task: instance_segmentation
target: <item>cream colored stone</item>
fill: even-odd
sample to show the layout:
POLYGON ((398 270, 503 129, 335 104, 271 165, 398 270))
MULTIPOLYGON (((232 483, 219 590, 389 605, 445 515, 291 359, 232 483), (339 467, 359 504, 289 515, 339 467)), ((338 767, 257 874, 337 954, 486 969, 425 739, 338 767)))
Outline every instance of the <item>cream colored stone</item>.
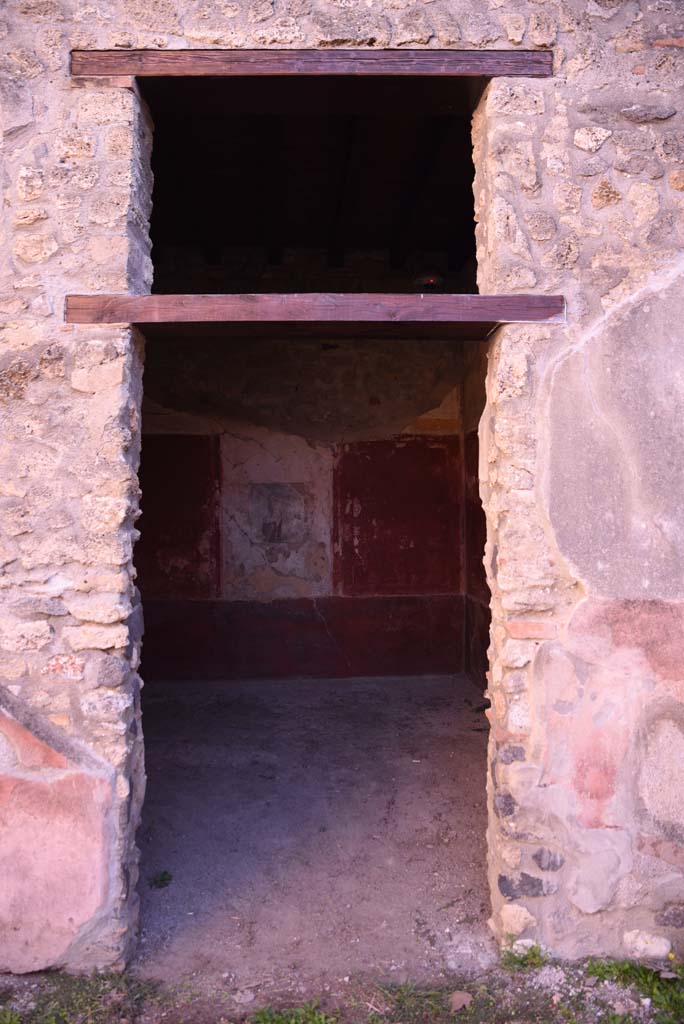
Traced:
POLYGON ((501 18, 509 42, 517 45, 522 42, 525 34, 526 25, 524 17, 520 14, 516 13, 502 13, 501 18))
POLYGON ((114 360, 98 365, 74 370, 71 376, 71 386, 78 391, 95 393, 100 391, 104 391, 122 384, 124 380, 125 364, 124 360, 114 360))
POLYGON ((64 627, 62 635, 73 651, 81 651, 90 649, 97 650, 106 650, 126 647, 129 637, 128 629, 122 625, 84 625, 64 627))
POLYGON ((588 126, 576 130, 573 137, 574 145, 578 148, 587 152, 597 152, 612 135, 610 130, 596 126, 588 126))
POLYGON ((654 219, 660 208, 659 192, 655 186, 644 182, 635 182, 628 191, 627 199, 633 211, 635 221, 637 225, 642 225, 654 219))
POLYGON ((520 846, 509 843, 505 843, 500 846, 499 853, 505 865, 509 868, 515 870, 520 866, 522 859, 522 852, 520 846))
POLYGON ((92 90, 84 91, 80 97, 76 109, 76 119, 78 127, 82 126, 124 124, 128 125, 133 123, 136 99, 130 91, 114 88, 101 92, 92 90))
POLYGON ((543 114, 545 107, 543 93, 532 81, 521 82, 510 79, 495 79, 491 83, 489 101, 491 108, 499 113, 514 115, 543 114))
POLYGON ((25 165, 20 167, 17 179, 17 192, 20 198, 25 201, 32 201, 42 196, 45 188, 45 176, 42 169, 25 165))
POLYGON ((684 192, 684 170, 674 170, 670 172, 668 180, 672 189, 679 192, 684 192))
POLYGON ((33 224, 48 219, 48 211, 43 207, 29 207, 18 210, 15 214, 13 221, 14 226, 19 227, 29 226, 33 224))
POLYGON ((502 906, 500 911, 501 925, 502 930, 505 935, 517 937, 529 928, 537 925, 537 920, 523 905, 508 903, 502 906))
POLYGON ((528 29, 528 36, 531 42, 536 46, 549 46, 555 41, 557 34, 556 22, 551 14, 544 11, 536 11, 530 18, 528 29))
POLYGON ((130 615, 131 609, 130 603, 117 593, 101 593, 93 592, 88 594, 68 596, 64 597, 64 603, 71 616, 82 621, 106 624, 123 621, 130 615))
POLYGON ((626 950, 630 956, 637 958, 665 959, 671 951, 672 945, 669 939, 664 936, 655 935, 639 929, 625 932, 623 936, 623 942, 626 950))
POLYGON ((513 206, 501 196, 495 198, 492 208, 492 225, 494 238, 508 246, 513 253, 526 259, 530 259, 530 249, 524 234, 516 216, 513 206))
POLYGON ((96 145, 95 137, 91 133, 80 131, 75 129, 71 129, 64 132, 58 137, 57 144, 57 151, 58 155, 62 160, 83 159, 90 158, 94 156, 96 145))
POLYGON ((26 621, 2 618, 0 622, 0 648, 15 653, 19 653, 24 651, 39 650, 47 645, 52 640, 53 630, 49 623, 45 621, 26 621))
POLYGON ((16 239, 13 249, 15 255, 24 262, 29 264, 45 262, 59 250, 59 245, 53 235, 22 235, 16 239))
POLYGON ((621 200, 622 196, 618 189, 612 183, 606 179, 602 179, 593 190, 591 198, 592 204, 596 209, 601 209, 607 206, 617 203, 621 200))
POLYGON ((85 529, 91 534, 107 534, 114 530, 118 530, 124 521, 129 511, 130 503, 124 498, 117 498, 104 495, 91 495, 83 496, 82 503, 82 518, 85 529))

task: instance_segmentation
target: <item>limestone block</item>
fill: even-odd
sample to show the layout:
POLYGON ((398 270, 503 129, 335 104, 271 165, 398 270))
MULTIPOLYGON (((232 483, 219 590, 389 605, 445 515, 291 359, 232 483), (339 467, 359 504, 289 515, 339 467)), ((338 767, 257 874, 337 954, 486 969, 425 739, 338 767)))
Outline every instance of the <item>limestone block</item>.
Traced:
POLYGON ((488 99, 488 104, 491 110, 503 114, 517 115, 526 114, 542 114, 545 108, 544 97, 540 87, 531 80, 522 83, 509 79, 494 79, 491 84, 488 99))
POLYGON ((631 866, 631 839, 627 833, 617 829, 612 830, 612 836, 600 829, 585 829, 577 837, 575 850, 566 850, 567 862, 564 872, 566 879, 566 892, 571 903, 584 914, 595 914, 609 906, 613 900, 621 880, 628 872, 631 866))
POLYGON ((501 17, 501 21, 505 29, 506 35, 510 43, 517 44, 522 43, 525 33, 526 26, 524 17, 518 13, 504 13, 501 17))
POLYGON ((639 772, 638 783, 639 794, 648 813, 663 825, 678 828, 684 828, 684 805, 681 796, 684 785, 684 724, 666 717, 651 723, 648 728, 645 745, 645 751, 639 772))
POLYGON ((74 160, 91 158, 95 155, 96 143, 95 136, 88 132, 70 129, 58 136, 56 143, 57 156, 63 160, 74 160))
POLYGON ((612 131, 598 126, 588 126, 576 130, 573 137, 574 145, 578 148, 587 152, 597 152, 612 134, 612 131))
POLYGON ((602 179, 592 191, 591 202, 595 209, 602 209, 607 206, 617 203, 621 200, 622 196, 618 189, 613 186, 611 182, 606 179, 602 179))
POLYGON ((125 359, 114 360, 90 367, 85 367, 74 370, 71 376, 71 385, 75 390, 94 393, 120 385, 124 381, 125 365, 125 359))
POLYGON ((28 207, 19 210, 15 213, 12 224, 16 227, 26 227, 31 225, 48 219, 48 212, 46 208, 42 207, 28 207))
POLYGON ((523 906, 519 904, 511 904, 509 903, 502 906, 500 912, 501 928, 504 935, 518 937, 528 928, 537 924, 537 919, 523 906))
POLYGON ((427 44, 434 34, 434 29, 422 10, 415 8, 400 16, 394 34, 393 42, 397 46, 427 44))
POLYGON ((627 194, 627 200, 632 208, 637 225, 641 225, 653 220, 660 208, 660 201, 658 191, 655 186, 645 182, 636 182, 630 188, 627 194))
POLYGON ((636 958, 665 959, 672 949, 670 940, 663 936, 654 935, 642 930, 637 930, 626 931, 623 935, 623 941, 628 954, 636 958))
POLYGON ((133 121, 137 101, 132 92, 118 88, 114 88, 106 91, 84 90, 79 98, 76 110, 76 122, 78 126, 129 124, 133 121))
POLYGON ((87 594, 75 595, 66 597, 64 602, 68 611, 73 617, 82 621, 106 624, 124 621, 130 614, 131 610, 130 602, 117 593, 101 593, 94 592, 87 594))
POLYGON ((128 629, 122 625, 82 625, 84 626, 65 627, 62 634, 65 640, 75 652, 88 649, 105 650, 125 647, 128 642, 128 629))
POLYGON ((45 262, 60 249, 54 235, 36 235, 32 234, 19 236, 14 243, 13 252, 21 261, 31 264, 45 262))
POLYGON ((679 192, 684 192, 684 170, 675 170, 670 172, 668 180, 672 189, 679 192))
POLYGON ((32 650, 38 650, 50 643, 54 631, 47 621, 25 621, 16 619, 2 618, 0 622, 0 647, 6 651, 15 652, 20 652, 32 650))
POLYGON ((492 148, 492 155, 495 159, 498 167, 502 172, 509 175, 517 181, 524 192, 535 193, 539 189, 540 185, 536 160, 532 143, 528 140, 510 136, 499 139, 492 148))
POLYGON ((125 498, 110 497, 106 495, 86 495, 82 500, 82 520, 85 528, 91 535, 106 534, 118 529, 126 519, 130 506, 129 501, 125 498))
POLYGON ((557 34, 557 29, 555 19, 548 13, 541 11, 533 13, 530 19, 528 29, 528 36, 531 42, 536 46, 549 46, 555 41, 557 34))
POLYGON ((37 167, 24 165, 20 167, 17 179, 16 187, 18 196, 25 201, 32 201, 42 196, 45 189, 45 175, 43 170, 37 167))

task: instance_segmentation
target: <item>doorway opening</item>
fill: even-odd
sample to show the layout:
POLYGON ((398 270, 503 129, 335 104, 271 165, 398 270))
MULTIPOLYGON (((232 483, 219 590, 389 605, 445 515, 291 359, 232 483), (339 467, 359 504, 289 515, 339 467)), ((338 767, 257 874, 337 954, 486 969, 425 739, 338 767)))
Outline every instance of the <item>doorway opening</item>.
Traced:
MULTIPOLYGON (((489 615, 483 559, 485 526, 478 494, 477 424, 484 405, 486 342, 381 326, 183 324, 146 328, 140 530, 135 559, 146 620, 142 670, 148 787, 139 841, 142 857, 142 962, 151 973, 171 980, 195 972, 238 993, 333 985, 352 974, 428 979, 488 956, 485 776, 487 728, 483 698, 489 615), (173 877, 168 887, 155 887, 165 871, 173 877)), ((155 293, 476 292, 470 118, 480 81, 331 77, 317 79, 145 79, 143 89, 155 127, 152 234, 155 293)))

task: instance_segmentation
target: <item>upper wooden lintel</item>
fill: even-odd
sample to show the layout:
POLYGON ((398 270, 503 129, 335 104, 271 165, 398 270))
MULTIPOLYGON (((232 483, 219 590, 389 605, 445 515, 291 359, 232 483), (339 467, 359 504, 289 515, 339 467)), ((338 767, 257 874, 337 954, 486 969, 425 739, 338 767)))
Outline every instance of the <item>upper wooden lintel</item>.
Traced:
POLYGON ((363 75, 426 76, 519 76, 548 77, 553 74, 553 52, 548 50, 376 50, 372 49, 248 50, 195 49, 173 50, 123 50, 74 50, 71 55, 71 75, 80 77, 153 76, 363 75))
POLYGON ((549 295, 406 294, 346 293, 284 294, 155 295, 70 295, 66 297, 65 320, 73 324, 123 324, 154 325, 204 324, 225 325, 224 335, 231 336, 240 333, 268 333, 268 326, 277 327, 278 333, 331 332, 341 336, 424 336, 483 337, 501 323, 565 323, 565 304, 563 296, 549 295))

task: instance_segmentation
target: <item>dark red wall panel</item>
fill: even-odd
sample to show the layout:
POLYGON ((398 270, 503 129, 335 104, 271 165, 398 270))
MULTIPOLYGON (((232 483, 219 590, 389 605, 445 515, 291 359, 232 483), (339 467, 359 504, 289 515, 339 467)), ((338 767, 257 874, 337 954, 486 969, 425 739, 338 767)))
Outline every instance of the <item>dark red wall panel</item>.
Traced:
POLYGON ((145 631, 142 672, 146 679, 200 679, 383 676, 459 672, 464 668, 462 595, 430 597, 292 599, 269 602, 181 601, 145 601, 145 631))
POLYGON ((145 435, 143 439, 140 478, 142 493, 142 514, 138 525, 142 535, 133 553, 143 599, 168 597, 181 598, 211 598, 219 595, 220 549, 218 508, 220 481, 219 437, 214 436, 185 435, 145 435))
POLYGON ((401 436, 390 439, 342 445, 336 463, 334 481, 334 583, 336 592, 347 596, 456 593, 462 589, 463 545, 462 514, 462 472, 460 439, 456 437, 401 436))

